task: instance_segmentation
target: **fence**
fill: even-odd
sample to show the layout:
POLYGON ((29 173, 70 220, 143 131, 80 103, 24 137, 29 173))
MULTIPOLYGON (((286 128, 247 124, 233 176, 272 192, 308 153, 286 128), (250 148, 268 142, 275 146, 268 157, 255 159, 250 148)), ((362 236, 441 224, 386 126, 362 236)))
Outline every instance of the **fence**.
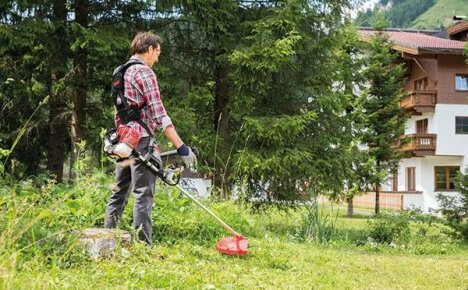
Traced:
MULTIPOLYGON (((380 192, 380 209, 391 209, 402 210, 404 203, 404 195, 398 193, 380 192)), ((353 202, 353 207, 371 207, 371 208, 375 207, 375 192, 369 192, 369 193, 362 195, 354 197, 353 202)), ((328 201, 325 197, 321 196, 318 202, 324 203, 328 203, 328 201)))
MULTIPOLYGON (((404 195, 396 193, 390 193, 380 192, 380 209, 393 209, 402 210, 404 202, 404 195)), ((375 196, 376 196, 375 192, 371 192, 364 195, 358 196, 353 199, 353 205, 358 207, 362 206, 363 207, 375 207, 375 196)))

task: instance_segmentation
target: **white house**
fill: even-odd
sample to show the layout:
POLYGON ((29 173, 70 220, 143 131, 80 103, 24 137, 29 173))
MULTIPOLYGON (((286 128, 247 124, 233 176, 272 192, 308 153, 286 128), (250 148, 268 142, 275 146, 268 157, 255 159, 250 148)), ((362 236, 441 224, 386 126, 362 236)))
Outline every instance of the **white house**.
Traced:
MULTIPOLYGON (((411 138, 411 142, 400 149, 407 153, 407 158, 403 159, 399 165, 398 172, 394 173, 388 184, 382 186, 382 190, 385 194, 398 195, 402 196, 402 208, 416 206, 427 212, 432 208, 437 210, 438 206, 436 195, 440 193, 445 194, 458 194, 455 190, 454 178, 459 171, 464 171, 468 164, 468 68, 464 54, 465 47, 468 39, 468 21, 464 21, 453 26, 444 31, 402 30, 393 29, 385 30, 394 44, 393 48, 400 56, 398 61, 404 63, 406 70, 406 81, 405 90, 410 94, 399 103, 408 113, 405 134, 411 138)), ((364 38, 368 38, 376 31, 368 30, 360 30, 360 35, 364 38)))

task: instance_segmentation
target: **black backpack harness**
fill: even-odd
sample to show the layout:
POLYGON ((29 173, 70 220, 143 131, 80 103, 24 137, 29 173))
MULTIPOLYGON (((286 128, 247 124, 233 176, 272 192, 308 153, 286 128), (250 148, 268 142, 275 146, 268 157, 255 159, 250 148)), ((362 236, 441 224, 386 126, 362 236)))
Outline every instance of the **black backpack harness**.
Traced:
POLYGON ((153 138, 153 134, 147 125, 141 120, 140 115, 141 109, 138 105, 134 106, 130 106, 126 97, 125 96, 125 82, 124 77, 125 73, 130 66, 138 64, 144 64, 138 61, 132 61, 118 67, 116 72, 114 73, 112 83, 111 91, 115 106, 117 110, 118 115, 122 124, 126 124, 132 121, 136 121, 141 127, 145 129, 151 138, 153 138))

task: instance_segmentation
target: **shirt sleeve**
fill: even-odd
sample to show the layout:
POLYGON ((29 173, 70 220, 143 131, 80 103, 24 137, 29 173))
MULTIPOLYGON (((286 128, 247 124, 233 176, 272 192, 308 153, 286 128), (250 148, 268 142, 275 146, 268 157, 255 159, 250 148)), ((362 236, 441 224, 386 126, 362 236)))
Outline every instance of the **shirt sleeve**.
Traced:
POLYGON ((163 132, 167 127, 172 126, 172 122, 165 109, 161 99, 158 85, 156 76, 154 72, 149 68, 145 67, 136 71, 135 75, 132 79, 132 85, 136 87, 142 94, 147 107, 148 119, 154 122, 155 127, 159 132, 163 132))

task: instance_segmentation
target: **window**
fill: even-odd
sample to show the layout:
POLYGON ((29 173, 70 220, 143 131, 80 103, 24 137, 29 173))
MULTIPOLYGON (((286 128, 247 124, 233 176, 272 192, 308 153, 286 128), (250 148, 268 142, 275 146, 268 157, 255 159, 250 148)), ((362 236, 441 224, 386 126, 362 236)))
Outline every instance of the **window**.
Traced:
POLYGON ((456 90, 459 91, 468 91, 468 75, 456 75, 456 90))
POLYGON ((423 91, 427 89, 427 78, 421 78, 423 79, 415 80, 414 85, 414 89, 418 91, 423 91))
POLYGON ((457 115, 456 120, 456 134, 468 134, 468 117, 458 117, 457 115))
POLYGON ((428 121, 428 119, 422 119, 424 120, 420 120, 416 121, 416 132, 419 133, 427 133, 428 121))
POLYGON ((398 191, 398 172, 397 170, 393 172, 392 177, 392 191, 398 191))
POLYGON ((415 191, 415 167, 407 167, 406 170, 406 187, 407 191, 415 191))
POLYGON ((458 173, 460 169, 460 167, 456 166, 443 166, 437 167, 436 165, 435 170, 435 190, 448 191, 456 190, 455 189, 455 178, 458 173))

